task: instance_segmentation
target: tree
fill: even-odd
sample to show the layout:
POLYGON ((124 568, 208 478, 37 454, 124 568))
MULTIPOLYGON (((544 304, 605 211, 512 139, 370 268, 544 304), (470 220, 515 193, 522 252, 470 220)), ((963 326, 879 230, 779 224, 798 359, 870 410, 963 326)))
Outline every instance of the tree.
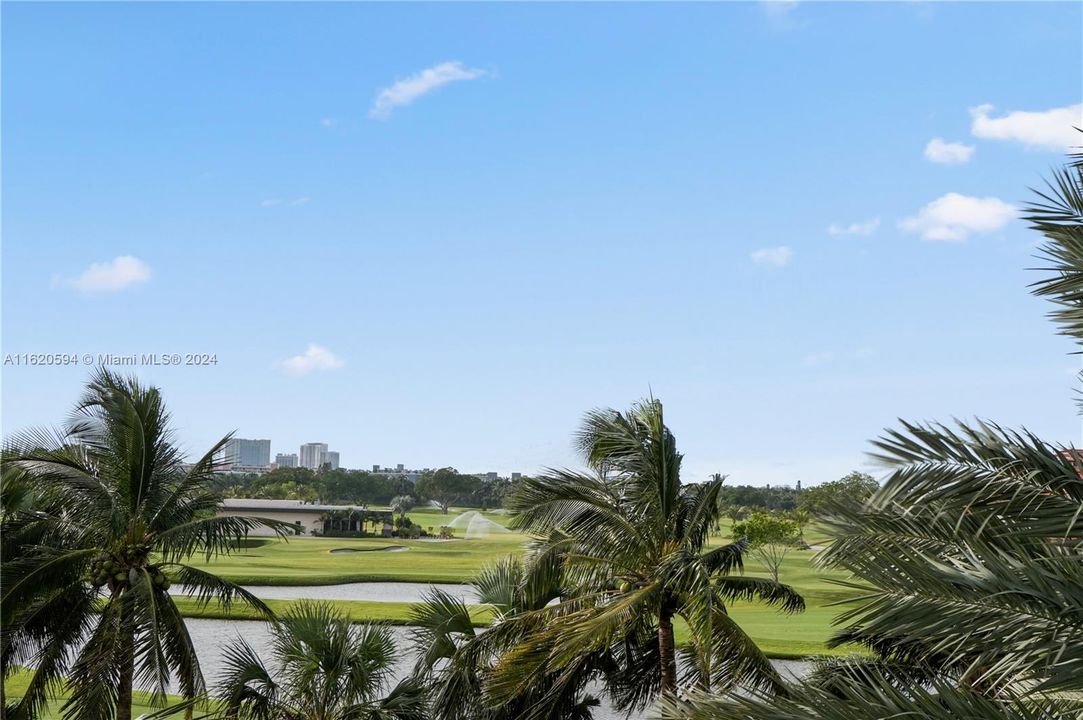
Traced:
POLYGON ((745 538, 749 544, 749 549, 767 568, 774 580, 778 582, 780 569, 785 557, 798 541, 800 536, 797 524, 792 520, 775 515, 757 512, 744 521, 732 525, 731 536, 736 539, 745 538))
POLYGON ((476 489, 480 482, 475 476, 463 475, 453 468, 447 467, 423 474, 418 480, 416 486, 416 491, 422 499, 434 502, 438 505, 443 513, 447 514, 449 507, 454 503, 469 495, 476 489))
POLYGON ((724 506, 730 506, 771 511, 790 510, 796 508, 799 495, 797 489, 787 486, 777 486, 725 485, 719 498, 724 506))
POLYGON ((799 504, 799 508, 818 516, 823 514, 829 508, 842 503, 860 504, 873 495, 880 486, 870 474, 854 471, 840 479, 809 488, 802 492, 799 504))
POLYGON ((987 423, 951 427, 905 423, 875 442, 880 459, 894 469, 881 490, 862 506, 842 501, 830 508, 827 526, 835 541, 819 556, 824 564, 853 574, 859 594, 840 618, 844 626, 829 642, 833 647, 856 642, 871 651, 871 656, 825 662, 804 682, 788 684, 781 693, 743 698, 699 698, 688 708, 668 707, 666 717, 862 720, 887 717, 1075 719, 1083 712, 1083 528, 1083 465, 1077 452, 1046 443, 1029 433, 1008 431, 987 423))
POLYGON ((742 520, 748 516, 748 509, 742 505, 723 505, 723 512, 726 517, 730 519, 731 524, 735 524, 742 520))
POLYGON ((204 690, 204 681, 183 619, 168 590, 172 581, 182 582, 203 606, 216 597, 227 607, 238 598, 270 617, 270 609, 242 588, 182 562, 196 552, 208 558, 231 552, 249 531, 265 525, 284 535, 289 525, 255 518, 212 516, 222 499, 212 488, 215 459, 230 437, 225 437, 189 467, 172 441, 168 414, 158 390, 101 369, 94 375, 68 426, 61 432, 33 431, 12 439, 3 455, 4 496, 14 495, 4 514, 4 557, 2 582, 3 670, 5 677, 16 661, 35 667, 28 691, 13 714, 36 717, 49 691, 65 674, 71 696, 62 709, 66 718, 130 720, 133 682, 138 679, 162 701, 171 673, 183 698, 194 698, 204 690), (22 491, 25 509, 13 509, 20 485, 33 487, 33 499, 22 491))
POLYGON ((719 515, 720 476, 700 485, 680 483, 681 458, 674 436, 664 424, 662 403, 654 399, 634 405, 628 412, 601 409, 587 414, 576 443, 592 473, 552 470, 522 483, 508 505, 515 514, 512 524, 537 536, 539 557, 564 554, 567 568, 562 602, 525 614, 519 619, 537 627, 497 662, 492 690, 500 697, 520 694, 541 676, 575 671, 577 659, 604 648, 622 645, 635 656, 624 675, 629 692, 616 700, 620 707, 644 706, 658 692, 672 697, 677 691, 679 667, 672 622, 680 616, 689 626, 690 644, 680 663, 689 681, 706 688, 737 682, 748 685, 776 685, 780 679, 762 653, 727 613, 727 603, 739 599, 758 599, 790 612, 804 609, 803 599, 791 588, 768 579, 735 576, 730 573, 740 567, 746 544, 741 541, 706 550, 705 542, 719 515))
MULTIPOLYGON (((883 487, 861 505, 836 498, 826 508, 828 531, 836 538, 820 560, 849 571, 858 579, 856 604, 839 618, 844 625, 832 643, 859 642, 873 651, 873 657, 827 661, 805 682, 789 684, 781 694, 722 698, 695 697, 690 705, 669 704, 664 713, 669 718, 796 720, 866 720, 889 717, 1073 720, 1083 716, 1083 474, 1081 451, 1048 443, 1026 431, 1011 431, 989 422, 956 425, 903 423, 874 442, 878 458, 892 470, 883 487)), ((1076 153, 1027 211, 1026 219, 1047 239, 1040 252, 1051 275, 1035 284, 1034 292, 1059 304, 1053 316, 1065 333, 1083 347, 1083 155, 1076 153)))
POLYGON ((802 509, 795 509, 785 512, 784 516, 795 524, 797 528, 799 536, 799 541, 802 546, 808 548, 804 541, 804 529, 812 521, 812 515, 808 510, 802 509))
POLYGON ((491 478, 480 479, 473 498, 475 505, 484 509, 500 507, 511 486, 511 482, 507 477, 491 478))
POLYGON ((415 498, 410 495, 400 495, 393 497, 389 504, 390 509, 401 516, 403 516, 413 508, 415 503, 415 498))
POLYGON ((243 481, 241 492, 245 495, 262 498, 312 501, 321 496, 323 489, 323 479, 308 468, 297 467, 295 468, 277 468, 261 475, 253 475, 243 481))
POLYGON ((476 631, 469 608, 460 600, 439 589, 430 590, 411 614, 412 644, 418 659, 414 673, 416 679, 430 688, 430 711, 433 720, 522 720, 536 717, 589 719, 597 700, 585 692, 586 685, 605 662, 599 653, 585 655, 577 660, 577 671, 558 683, 554 673, 539 677, 520 693, 495 701, 485 692, 493 676, 494 664, 530 632, 532 624, 519 622, 526 614, 544 607, 561 596, 562 583, 559 558, 551 556, 526 565, 516 557, 507 557, 483 567, 472 583, 480 602, 488 605, 495 616, 493 628, 483 633, 476 631))
POLYGON ((423 686, 410 679, 402 680, 387 693, 396 656, 394 637, 387 627, 379 625, 356 625, 329 604, 304 601, 293 607, 271 626, 271 666, 243 639, 225 649, 224 676, 215 694, 222 705, 220 716, 234 720, 421 720, 427 719, 423 686))

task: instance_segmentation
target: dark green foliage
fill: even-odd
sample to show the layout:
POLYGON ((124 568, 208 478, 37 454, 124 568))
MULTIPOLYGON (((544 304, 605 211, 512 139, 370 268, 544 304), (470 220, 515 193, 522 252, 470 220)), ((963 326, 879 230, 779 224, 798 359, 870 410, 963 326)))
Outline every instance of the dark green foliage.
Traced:
POLYGON ((379 625, 355 625, 330 605, 305 601, 293 607, 272 625, 272 642, 270 664, 243 640, 226 648, 225 676, 214 693, 221 704, 220 717, 241 720, 423 720, 427 718, 425 689, 410 678, 391 687, 391 673, 397 654, 393 636, 387 627, 379 625))
POLYGON ((252 518, 213 516, 222 498, 212 488, 216 456, 228 438, 224 438, 193 464, 186 466, 172 440, 168 414, 158 390, 103 370, 96 373, 64 432, 32 431, 12 439, 3 452, 3 487, 2 646, 0 652, 5 679, 17 663, 36 668, 27 692, 11 716, 35 717, 55 683, 66 674, 71 697, 64 707, 65 717, 89 720, 130 717, 132 682, 149 687, 156 698, 162 700, 170 673, 174 675, 181 695, 189 699, 203 692, 203 678, 182 618, 168 591, 173 581, 187 585, 201 602, 241 600, 269 614, 264 604, 237 586, 184 563, 193 553, 208 557, 231 552, 251 529, 263 526, 284 530, 284 524, 252 518))
POLYGON ((681 458, 674 436, 664 424, 661 402, 649 400, 624 413, 605 409, 588 413, 576 442, 592 473, 553 470, 535 478, 524 479, 507 504, 516 514, 512 524, 538 536, 532 562, 562 562, 561 602, 518 615, 516 623, 523 631, 516 645, 500 656, 486 689, 498 700, 519 697, 545 676, 572 683, 588 658, 605 658, 611 667, 606 676, 612 696, 622 709, 640 709, 658 693, 674 694, 679 683, 712 687, 777 685, 779 678, 757 647, 728 615, 727 602, 752 599, 774 604, 784 611, 802 611, 804 602, 791 588, 769 580, 752 581, 730 574, 740 569, 745 540, 708 550, 706 542, 720 515, 721 475, 701 484, 680 483, 681 458), (688 624, 691 637, 687 652, 678 657, 674 646, 672 621, 679 616, 688 624))
POLYGON ((448 510, 449 506, 453 504, 460 504, 471 499, 481 486, 481 480, 475 476, 461 474, 453 468, 443 468, 420 475, 416 484, 415 491, 422 500, 436 503, 445 514, 448 510))
POLYGON ((838 480, 832 481, 803 490, 799 502, 799 508, 815 515, 822 515, 831 507, 840 504, 860 504, 873 495, 880 486, 870 474, 854 471, 838 480))

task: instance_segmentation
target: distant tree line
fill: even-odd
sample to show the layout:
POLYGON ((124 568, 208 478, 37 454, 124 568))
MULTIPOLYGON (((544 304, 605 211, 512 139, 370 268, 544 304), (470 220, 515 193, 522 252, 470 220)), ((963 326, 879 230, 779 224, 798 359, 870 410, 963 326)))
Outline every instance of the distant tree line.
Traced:
POLYGON ((401 474, 384 475, 363 470, 327 469, 316 471, 306 468, 278 468, 262 474, 234 474, 217 476, 215 489, 228 497, 285 499, 336 504, 372 505, 389 505, 397 497, 408 496, 423 504, 434 503, 446 512, 450 506, 489 508, 501 507, 504 499, 512 487, 512 481, 506 478, 485 479, 460 473, 454 468, 447 467, 424 473, 418 478, 416 485, 401 474))
MULTIPOLYGON (((452 506, 486 508, 501 508, 521 479, 514 481, 504 477, 483 478, 458 472, 455 468, 447 467, 423 473, 414 485, 402 474, 384 475, 363 470, 329 469, 315 471, 305 468, 278 468, 263 474, 223 475, 216 480, 216 489, 229 497, 285 499, 336 504, 387 505, 397 496, 411 496, 420 504, 435 504, 445 511, 452 506)), ((719 498, 722 506, 737 513, 727 512, 735 522, 754 511, 785 512, 804 510, 816 516, 828 505, 841 498, 864 500, 876 490, 878 484, 869 474, 853 472, 840 479, 800 490, 789 486, 722 485, 719 498)))

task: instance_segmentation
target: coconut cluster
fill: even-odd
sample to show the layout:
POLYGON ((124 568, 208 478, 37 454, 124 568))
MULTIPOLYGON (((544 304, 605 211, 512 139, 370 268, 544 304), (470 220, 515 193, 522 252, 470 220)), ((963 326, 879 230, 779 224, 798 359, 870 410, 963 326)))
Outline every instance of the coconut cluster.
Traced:
MULTIPOLYGON (((96 587, 109 586, 112 591, 127 584, 129 579, 129 569, 133 567, 131 559, 126 562, 112 554, 103 553, 95 558, 88 567, 86 574, 86 580, 96 587)), ((171 584, 170 578, 156 566, 146 564, 145 569, 149 574, 154 586, 163 590, 168 590, 171 584)))

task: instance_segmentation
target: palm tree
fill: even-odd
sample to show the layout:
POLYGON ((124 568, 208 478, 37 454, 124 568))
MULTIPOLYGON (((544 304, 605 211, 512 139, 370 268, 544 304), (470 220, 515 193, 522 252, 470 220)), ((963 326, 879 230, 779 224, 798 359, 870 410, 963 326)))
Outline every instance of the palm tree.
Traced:
POLYGON ((248 643, 241 640, 225 649, 225 674, 215 694, 221 703, 219 716, 233 720, 425 720, 425 694, 421 685, 409 678, 400 682, 386 694, 396 656, 394 637, 387 627, 379 625, 354 625, 329 604, 306 602, 295 605, 271 626, 273 663, 270 668, 248 643))
POLYGON ((494 628, 482 633, 476 631, 469 609, 463 601, 439 589, 430 590, 412 613, 412 643, 417 656, 415 677, 430 688, 430 707, 432 720, 456 720, 589 719, 598 700, 584 691, 585 684, 609 664, 598 654, 579 658, 577 672, 568 674, 561 683, 553 674, 539 678, 519 695, 494 702, 487 696, 485 685, 499 656, 516 645, 533 626, 517 623, 524 614, 544 607, 562 593, 559 559, 551 556, 527 566, 518 558, 508 557, 485 566, 472 582, 480 602, 488 605, 494 615, 494 628))
MULTIPOLYGON (((39 665, 40 670, 33 678, 23 700, 15 705, 8 706, 0 681, 0 717, 17 718, 34 717, 45 689, 59 676, 58 663, 50 660, 50 653, 64 652, 68 642, 75 642, 82 630, 78 623, 66 629, 59 626, 57 619, 84 613, 92 604, 95 592, 84 583, 78 567, 58 567, 47 583, 27 588, 20 596, 8 595, 0 605, 2 619, 0 635, 0 678, 5 679, 19 666, 39 665)), ((20 581, 33 558, 33 549, 57 542, 56 535, 65 531, 65 527, 49 527, 37 518, 63 515, 64 508, 56 493, 37 486, 27 474, 11 464, 4 462, 0 482, 0 568, 0 588, 9 589, 20 581)))
POLYGON ((172 441, 169 418, 158 390, 104 370, 97 372, 63 432, 34 431, 15 438, 3 452, 4 550, 2 613, 4 674, 20 663, 36 667, 28 691, 12 714, 16 717, 36 717, 51 687, 66 675, 71 696, 63 709, 65 717, 91 720, 109 718, 130 719, 133 685, 145 686, 161 701, 172 673, 184 698, 197 697, 205 688, 195 651, 178 609, 168 591, 173 580, 184 584, 202 605, 216 598, 227 607, 238 598, 270 616, 270 609, 243 589, 183 562, 196 552, 208 558, 231 552, 249 531, 265 525, 282 535, 288 526, 271 520, 213 516, 222 498, 211 489, 216 461, 229 435, 189 467, 172 441), (23 497, 24 507, 7 506, 8 490, 23 497))
POLYGON ((616 698, 619 707, 645 706, 657 691, 673 697, 679 684, 708 688, 736 683, 754 686, 775 686, 781 681, 765 657, 727 612, 728 601, 758 599, 790 612, 804 609, 803 599, 790 587, 771 580, 733 575, 742 565, 744 540, 706 550, 706 540, 720 513, 721 476, 702 484, 680 484, 681 458, 673 435, 664 424, 662 403, 653 399, 633 406, 630 411, 601 410, 588 413, 577 437, 577 445, 593 474, 555 470, 524 480, 508 502, 515 526, 538 535, 538 557, 561 553, 565 559, 563 602, 525 613, 519 622, 536 628, 498 661, 489 690, 498 698, 521 693, 541 675, 574 671, 578 657, 623 646, 626 656, 620 660, 627 690, 616 698), (679 664, 672 623, 681 617, 689 626, 691 641, 679 664))
POLYGON ((804 682, 791 685, 782 694, 736 698, 700 698, 691 706, 671 705, 666 716, 705 718, 869 719, 886 717, 971 718, 1030 717, 1077 719, 1083 711, 1083 485, 1079 452, 1046 443, 1029 433, 1008 431, 991 424, 960 425, 958 429, 904 423, 903 430, 891 431, 875 443, 878 457, 894 469, 882 488, 863 505, 836 503, 825 521, 834 541, 819 557, 824 564, 853 573, 856 604, 839 616, 845 627, 830 640, 833 646, 859 642, 872 656, 825 663, 804 682))
MULTIPOLYGON (((1083 716, 1083 490, 1083 455, 1078 450, 1048 443, 1026 431, 1012 432, 991 423, 960 424, 958 428, 904 423, 875 442, 876 456, 892 470, 883 487, 864 503, 836 501, 828 509, 828 530, 837 538, 821 559, 855 574, 856 606, 839 616, 844 626, 832 643, 859 642, 873 651, 873 657, 825 662, 805 682, 790 684, 782 694, 723 698, 697 697, 690 705, 671 703, 665 713, 670 718, 801 720, 869 719, 886 717, 1075 719, 1083 716)), ((1034 292, 1060 305, 1052 315, 1064 332, 1083 346, 1083 155, 1076 153, 1029 209, 1028 221, 1047 238, 1040 251, 1052 275, 1035 284, 1034 292)))

